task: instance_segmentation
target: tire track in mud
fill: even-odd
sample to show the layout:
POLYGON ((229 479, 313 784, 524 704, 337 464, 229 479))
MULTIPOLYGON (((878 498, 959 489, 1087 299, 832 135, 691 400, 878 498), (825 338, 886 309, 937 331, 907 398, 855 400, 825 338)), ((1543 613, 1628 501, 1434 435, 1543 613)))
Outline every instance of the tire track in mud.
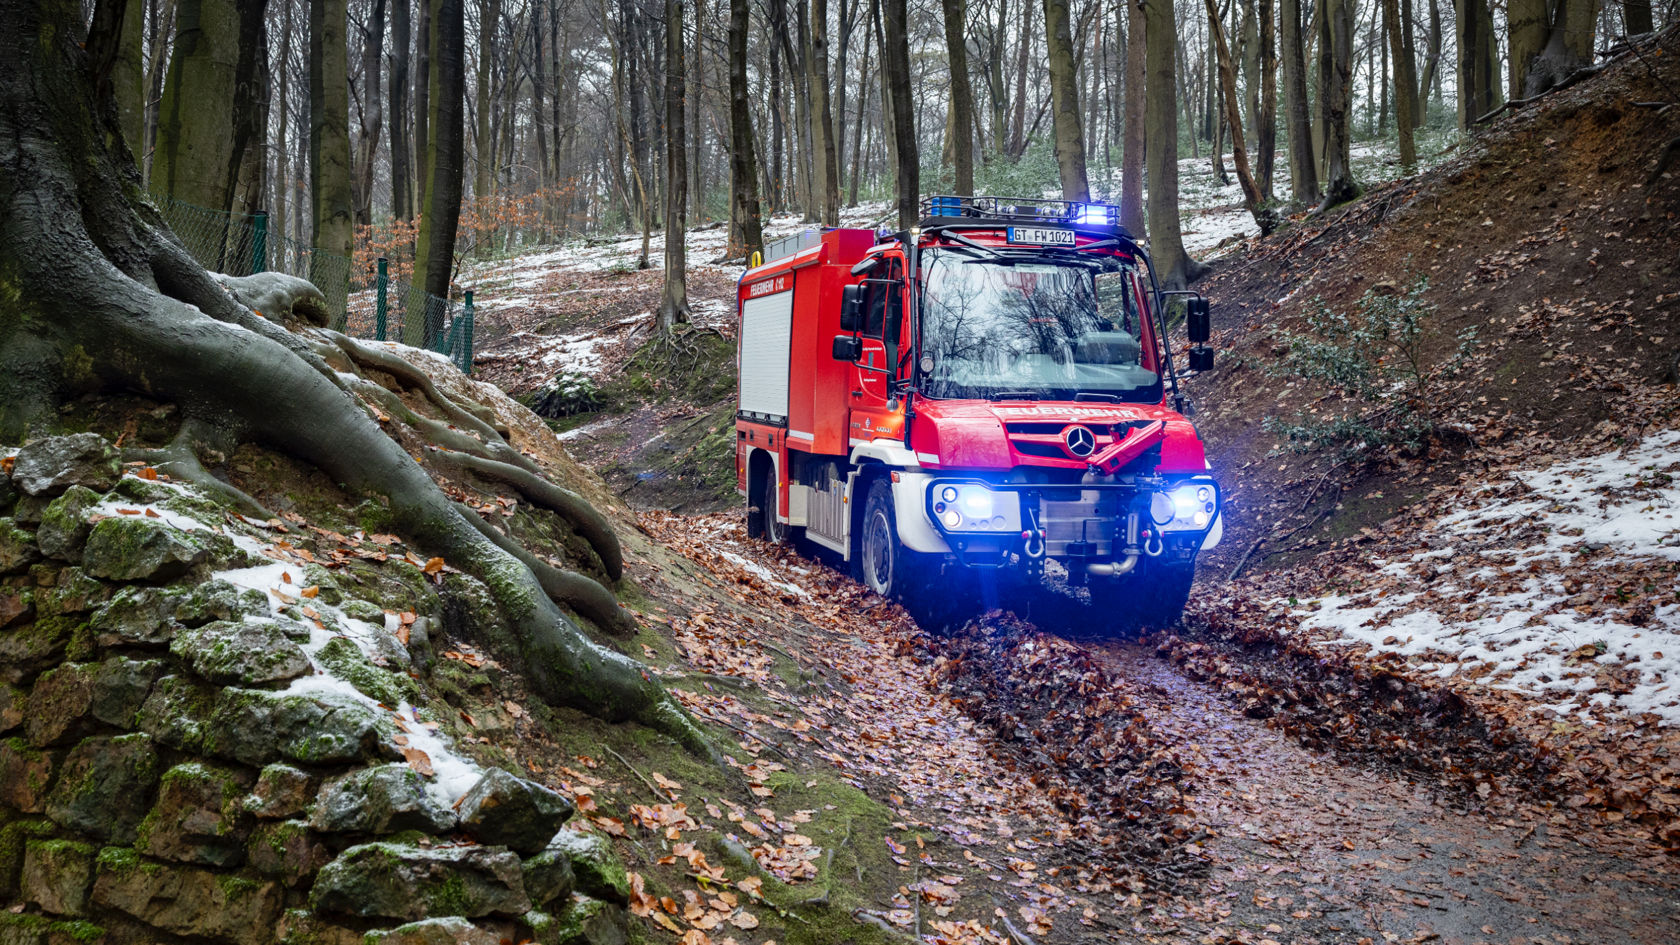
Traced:
MULTIPOLYGON (((1388 753, 1359 752, 1360 738, 1324 739, 1312 750, 1296 739, 1311 729, 1287 732, 1249 715, 1254 701, 1157 655, 1154 646, 1090 638, 1093 615, 1071 596, 1050 591, 1023 602, 1032 622, 992 615, 947 636, 928 636, 937 679, 962 707, 1020 753, 1064 809, 1080 810, 1105 851, 1124 863, 1112 872, 1144 884, 1131 930, 1138 941, 1231 943, 1530 942, 1656 943, 1680 940, 1680 908, 1669 857, 1642 843, 1581 825, 1554 808, 1466 790, 1471 769, 1499 763, 1500 752, 1437 755, 1416 781, 1403 770, 1404 737, 1383 736, 1388 753), (1441 778, 1443 756, 1455 776, 1441 778)), ((1340 704, 1335 715, 1350 733, 1363 723, 1340 704)), ((1315 694, 1305 687, 1294 698, 1308 704, 1315 694)))

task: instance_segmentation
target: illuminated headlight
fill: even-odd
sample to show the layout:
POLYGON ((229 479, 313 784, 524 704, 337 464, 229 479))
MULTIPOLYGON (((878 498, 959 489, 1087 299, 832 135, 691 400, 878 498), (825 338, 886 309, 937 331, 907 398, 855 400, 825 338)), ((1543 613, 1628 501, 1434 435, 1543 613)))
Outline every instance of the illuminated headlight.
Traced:
POLYGON ((1176 487, 1164 494, 1156 494, 1151 501, 1151 516, 1163 531, 1201 531, 1209 527, 1218 511, 1218 498, 1217 487, 1210 483, 1188 483, 1176 487), (1170 519, 1166 513, 1170 505, 1170 519))
POLYGON ((958 483, 935 486, 931 494, 936 498, 931 507, 935 521, 946 531, 1013 533, 1020 530, 1019 498, 1012 492, 995 492, 983 484, 973 483, 958 483))

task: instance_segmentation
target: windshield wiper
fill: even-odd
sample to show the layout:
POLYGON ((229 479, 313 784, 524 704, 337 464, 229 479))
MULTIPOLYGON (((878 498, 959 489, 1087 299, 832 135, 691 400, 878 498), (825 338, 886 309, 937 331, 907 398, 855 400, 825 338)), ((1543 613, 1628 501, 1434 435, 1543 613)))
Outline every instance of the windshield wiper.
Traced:
POLYGON ((1038 395, 1039 391, 1021 390, 994 391, 987 395, 986 399, 990 401, 1032 399, 1038 395))
POLYGON ((1073 399, 1076 401, 1095 401, 1115 403, 1120 402, 1121 398, 1116 394, 1092 392, 1078 392, 1073 399))
POLYGON ((941 230, 937 233, 941 237, 961 244, 983 253, 986 258, 993 259, 1001 258, 994 250, 955 232, 941 230))

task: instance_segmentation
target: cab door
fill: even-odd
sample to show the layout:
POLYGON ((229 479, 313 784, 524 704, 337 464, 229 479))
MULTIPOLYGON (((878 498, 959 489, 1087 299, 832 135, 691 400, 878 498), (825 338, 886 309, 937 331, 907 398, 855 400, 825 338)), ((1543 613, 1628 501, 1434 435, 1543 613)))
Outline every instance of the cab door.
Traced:
POLYGON ((899 339, 899 353, 901 362, 908 352, 909 335, 902 330, 905 323, 906 291, 904 284, 904 268, 901 257, 889 257, 888 262, 878 268, 865 283, 865 306, 864 323, 860 334, 861 354, 853 369, 851 403, 850 438, 868 441, 882 435, 897 436, 902 429, 902 411, 891 412, 887 410, 889 371, 895 371, 897 366, 888 364, 887 341, 893 337, 899 339))

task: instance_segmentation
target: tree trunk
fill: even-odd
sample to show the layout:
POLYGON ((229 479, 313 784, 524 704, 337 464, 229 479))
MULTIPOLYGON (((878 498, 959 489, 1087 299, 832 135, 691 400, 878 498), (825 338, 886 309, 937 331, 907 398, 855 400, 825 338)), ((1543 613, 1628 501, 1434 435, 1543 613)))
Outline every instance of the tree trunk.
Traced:
POLYGON ((354 179, 355 218, 358 225, 369 226, 372 222, 372 200, 375 166, 382 123, 381 104, 381 70, 383 51, 385 0, 374 0, 367 27, 363 31, 363 47, 362 68, 364 88, 354 179))
POLYGON ((311 216, 313 229, 310 279, 324 292, 335 318, 343 319, 350 278, 347 262, 353 251, 354 225, 354 204, 351 180, 351 153, 348 129, 347 26, 347 0, 311 0, 310 99, 311 106, 310 167, 311 216))
POLYGON ((1545 49, 1549 29, 1547 0, 1509 0, 1507 7, 1508 49, 1508 95, 1512 98, 1525 97, 1524 89, 1532 62, 1545 49))
POLYGON ((392 53, 390 83, 390 148, 393 214, 398 221, 412 220, 414 211, 411 176, 412 145, 409 132, 411 118, 409 110, 409 68, 411 39, 411 0, 392 0, 392 53))
POLYGON ((433 111, 430 103, 432 48, 432 0, 416 0, 418 20, 415 38, 415 58, 413 108, 415 133, 413 144, 414 163, 413 206, 416 213, 423 215, 427 205, 426 190, 428 169, 430 165, 429 151, 432 146, 429 124, 433 111))
POLYGON ((893 140, 896 163, 896 201, 899 226, 906 229, 916 224, 919 216, 919 157, 914 118, 914 102, 911 93, 908 28, 906 0, 883 0, 883 26, 886 39, 883 62, 892 103, 893 140))
POLYGON ((862 66, 859 72, 858 121, 852 137, 850 164, 850 178, 847 205, 854 207, 858 204, 858 191, 863 174, 862 155, 866 129, 873 126, 866 123, 869 105, 871 85, 871 62, 870 55, 873 45, 870 40, 878 23, 878 3, 872 0, 865 28, 862 66))
POLYGON ((111 74, 112 96, 117 104, 123 136, 130 153, 138 160, 143 153, 145 142, 146 99, 145 94, 145 40, 144 33, 146 5, 138 0, 130 0, 124 8, 118 44, 118 55, 111 74))
MULTIPOLYGON (((476 111, 475 120, 475 163, 474 198, 481 203, 492 194, 496 162, 495 141, 491 128, 491 99, 492 63, 496 56, 495 38, 500 24, 500 0, 479 0, 479 28, 475 85, 476 111)), ((541 100, 541 88, 543 83, 540 79, 532 84, 536 100, 535 119, 540 127, 546 117, 541 100)), ((533 54, 541 63, 540 30, 537 17, 533 16, 533 54)), ((541 175, 540 186, 548 184, 546 169, 546 150, 539 135, 539 157, 545 172, 541 175)))
POLYGON ((1183 246, 1179 209, 1178 182, 1176 76, 1177 37, 1171 0, 1142 0, 1146 20, 1147 62, 1146 156, 1149 182, 1148 207, 1148 238, 1158 278, 1164 288, 1184 288, 1206 268, 1188 256, 1183 246))
MULTIPOLYGON (((419 229, 413 284, 440 300, 448 300, 463 191, 465 63, 464 0, 427 0, 430 7, 431 59, 429 99, 433 110, 428 125, 431 138, 428 148, 426 202, 419 229)), ((404 343, 421 347, 443 328, 441 307, 428 302, 424 319, 407 319, 404 325, 404 343)))
POLYGON ((1303 44, 1302 14, 1299 0, 1279 0, 1281 60, 1284 81, 1285 121, 1288 140, 1292 198, 1298 203, 1310 203, 1318 199, 1319 189, 1313 146, 1306 78, 1306 62, 1303 44))
POLYGON ((1008 0, 998 0, 998 14, 991 36, 990 49, 987 58, 987 71, 991 111, 992 151, 1000 156, 1006 153, 1008 145, 1008 97, 1004 69, 1008 14, 1008 0))
POLYGON ((1019 159, 1026 147, 1024 123, 1027 97, 1027 76, 1030 51, 1032 45, 1034 4, 1029 0, 1021 0, 1021 22, 1017 53, 1014 109, 1010 138, 1009 154, 1012 159, 1019 159))
POLYGON ((1393 79, 1396 127, 1402 168, 1410 174, 1416 163, 1416 151, 1413 132, 1414 128, 1413 99, 1416 89, 1414 77, 1410 73, 1404 50, 1398 0, 1382 0, 1382 13, 1395 67, 1393 79))
MULTIPOLYGON (((234 184, 229 207, 234 213, 249 215, 266 208, 268 139, 271 78, 269 67, 266 0, 240 4, 240 51, 235 73, 233 157, 228 171, 234 184)), ((247 236, 241 233, 236 251, 236 269, 241 273, 253 271, 252 247, 247 236)))
POLYGON ((1236 86, 1236 73, 1215 0, 1205 0, 1211 39, 1217 61, 1218 72, 1225 105, 1225 124, 1231 137, 1233 164, 1243 193, 1246 206, 1256 222, 1262 237, 1269 235, 1277 225, 1277 215, 1266 207, 1259 189, 1251 173, 1244 138, 1240 102, 1236 86))
MULTIPOLYGON (((233 116, 239 55, 240 23, 238 5, 230 0, 182 0, 177 13, 175 42, 161 105, 151 184, 154 193, 224 213, 231 209, 233 183, 228 167, 235 162, 233 116)), ((194 250, 213 249, 210 244, 194 250)))
MULTIPOLYGON (((1594 43, 1599 0, 1557 0, 1552 7, 1550 23, 1545 36, 1545 47, 1529 59, 1521 88, 1521 97, 1531 97, 1541 94, 1566 79, 1576 71, 1591 65, 1595 59, 1594 43)), ((1513 80, 1512 97, 1519 96, 1516 81, 1516 57, 1512 56, 1513 80)))
POLYGON ((833 118, 830 110, 827 41, 827 0, 811 0, 810 15, 810 42, 807 54, 811 101, 814 203, 821 226, 834 227, 839 225, 839 177, 833 118))
POLYGON ((546 186, 552 180, 549 163, 548 118, 544 100, 545 89, 548 79, 542 43, 542 32, 540 19, 533 16, 530 33, 532 42, 533 76, 531 83, 532 126, 534 130, 538 160, 539 186, 546 186))
MULTIPOLYGON (((312 465, 354 494, 379 496, 389 509, 395 532, 481 581, 512 628, 509 641, 478 640, 524 671, 533 691, 549 702, 573 706, 614 722, 634 720, 657 728, 703 756, 715 755, 706 738, 639 663, 591 642, 557 606, 529 564, 491 539, 398 442, 384 432, 345 380, 317 353, 335 342, 328 334, 291 332, 238 304, 187 255, 154 210, 139 200, 140 176, 120 148, 115 103, 93 83, 112 66, 118 38, 105 30, 89 32, 78 0, 8 0, 0 5, 0 138, 17 150, 0 168, 0 263, 10 291, 28 302, 24 317, 0 319, 0 438, 14 443, 41 421, 56 417, 59 401, 86 393, 131 394, 180 407, 180 414, 200 418, 182 433, 200 433, 226 447, 252 441, 312 465)), ((595 523, 604 569, 616 580, 623 563, 603 519, 577 501, 571 515, 595 523)), ((564 491, 532 475, 531 488, 560 500, 564 491)), ((120 22, 122 0, 104 0, 108 22, 120 22)), ((486 425, 484 447, 512 448, 486 425)))
POLYGON ((1278 66, 1274 27, 1273 0, 1258 0, 1258 10, 1260 91, 1257 121, 1257 147, 1256 174, 1263 201, 1270 203, 1274 198, 1277 110, 1277 78, 1278 66))
POLYGON ((740 251, 748 257, 763 250, 762 227, 754 143, 751 122, 747 61, 747 43, 751 0, 730 0, 730 15, 728 39, 731 136, 732 231, 738 234, 740 251))
POLYGON ((666 188, 663 291, 657 315, 660 331, 668 335, 678 323, 686 323, 691 319, 686 290, 686 250, 687 154, 688 140, 685 126, 686 86, 684 11, 685 0, 666 0, 665 61, 666 188))
POLYGON ((1124 128, 1122 156, 1121 224, 1134 236, 1146 233, 1146 227, 1143 204, 1146 112, 1146 17, 1139 3, 1123 0, 1126 6, 1127 26, 1127 50, 1124 83, 1124 128))
POLYGON ((1421 106, 1418 110, 1417 121, 1420 127, 1425 122, 1430 102, 1434 96, 1432 91, 1438 83, 1439 67, 1443 52, 1444 37, 1440 13, 1440 0, 1429 0, 1429 29, 1428 46, 1425 62, 1418 88, 1418 100, 1421 106))
POLYGON ((1067 0, 1043 0, 1048 49, 1049 70, 1052 95, 1055 149, 1063 199, 1073 201, 1089 200, 1089 187, 1079 106, 1076 74, 1067 0))
POLYGON ((148 36, 148 72, 146 80, 146 120, 145 139, 140 162, 144 179, 149 189, 152 176, 156 143, 161 117, 161 104, 169 55, 170 38, 173 34, 177 7, 177 0, 164 0, 160 7, 156 0, 151 0, 150 29, 148 36))
MULTIPOLYGON (((271 218, 271 230, 282 238, 289 233, 289 216, 292 205, 289 192, 293 190, 293 181, 288 169, 290 146, 288 135, 291 129, 290 84, 292 37, 292 2, 282 0, 284 10, 281 25, 281 46, 278 63, 279 80, 278 111, 275 148, 274 197, 271 218)), ((276 239, 271 246, 283 245, 276 239)), ((132 0, 128 0, 132 5, 139 6, 132 0)), ((271 253, 271 260, 277 254, 271 253)))
POLYGON ((1653 28, 1653 20, 1651 0, 1623 0, 1622 8, 1623 14, 1624 32, 1629 36, 1635 36, 1651 32, 1653 28))
POLYGON ((970 79, 964 28, 966 17, 965 0, 942 0, 946 46, 951 77, 951 105, 955 146, 953 150, 954 183, 955 193, 961 195, 972 195, 974 190, 973 167, 974 115, 974 100, 970 79))
POLYGON ((1321 0, 1325 5, 1325 14, 1320 20, 1318 60, 1319 65, 1320 114, 1324 127, 1325 194, 1320 210, 1351 200, 1359 192, 1352 175, 1351 158, 1354 11, 1353 0, 1321 0))
POLYGON ((1475 120, 1494 109, 1496 96, 1494 74, 1497 51, 1493 31, 1491 12, 1487 0, 1455 0, 1457 35, 1459 124, 1460 130, 1468 130, 1475 120))

